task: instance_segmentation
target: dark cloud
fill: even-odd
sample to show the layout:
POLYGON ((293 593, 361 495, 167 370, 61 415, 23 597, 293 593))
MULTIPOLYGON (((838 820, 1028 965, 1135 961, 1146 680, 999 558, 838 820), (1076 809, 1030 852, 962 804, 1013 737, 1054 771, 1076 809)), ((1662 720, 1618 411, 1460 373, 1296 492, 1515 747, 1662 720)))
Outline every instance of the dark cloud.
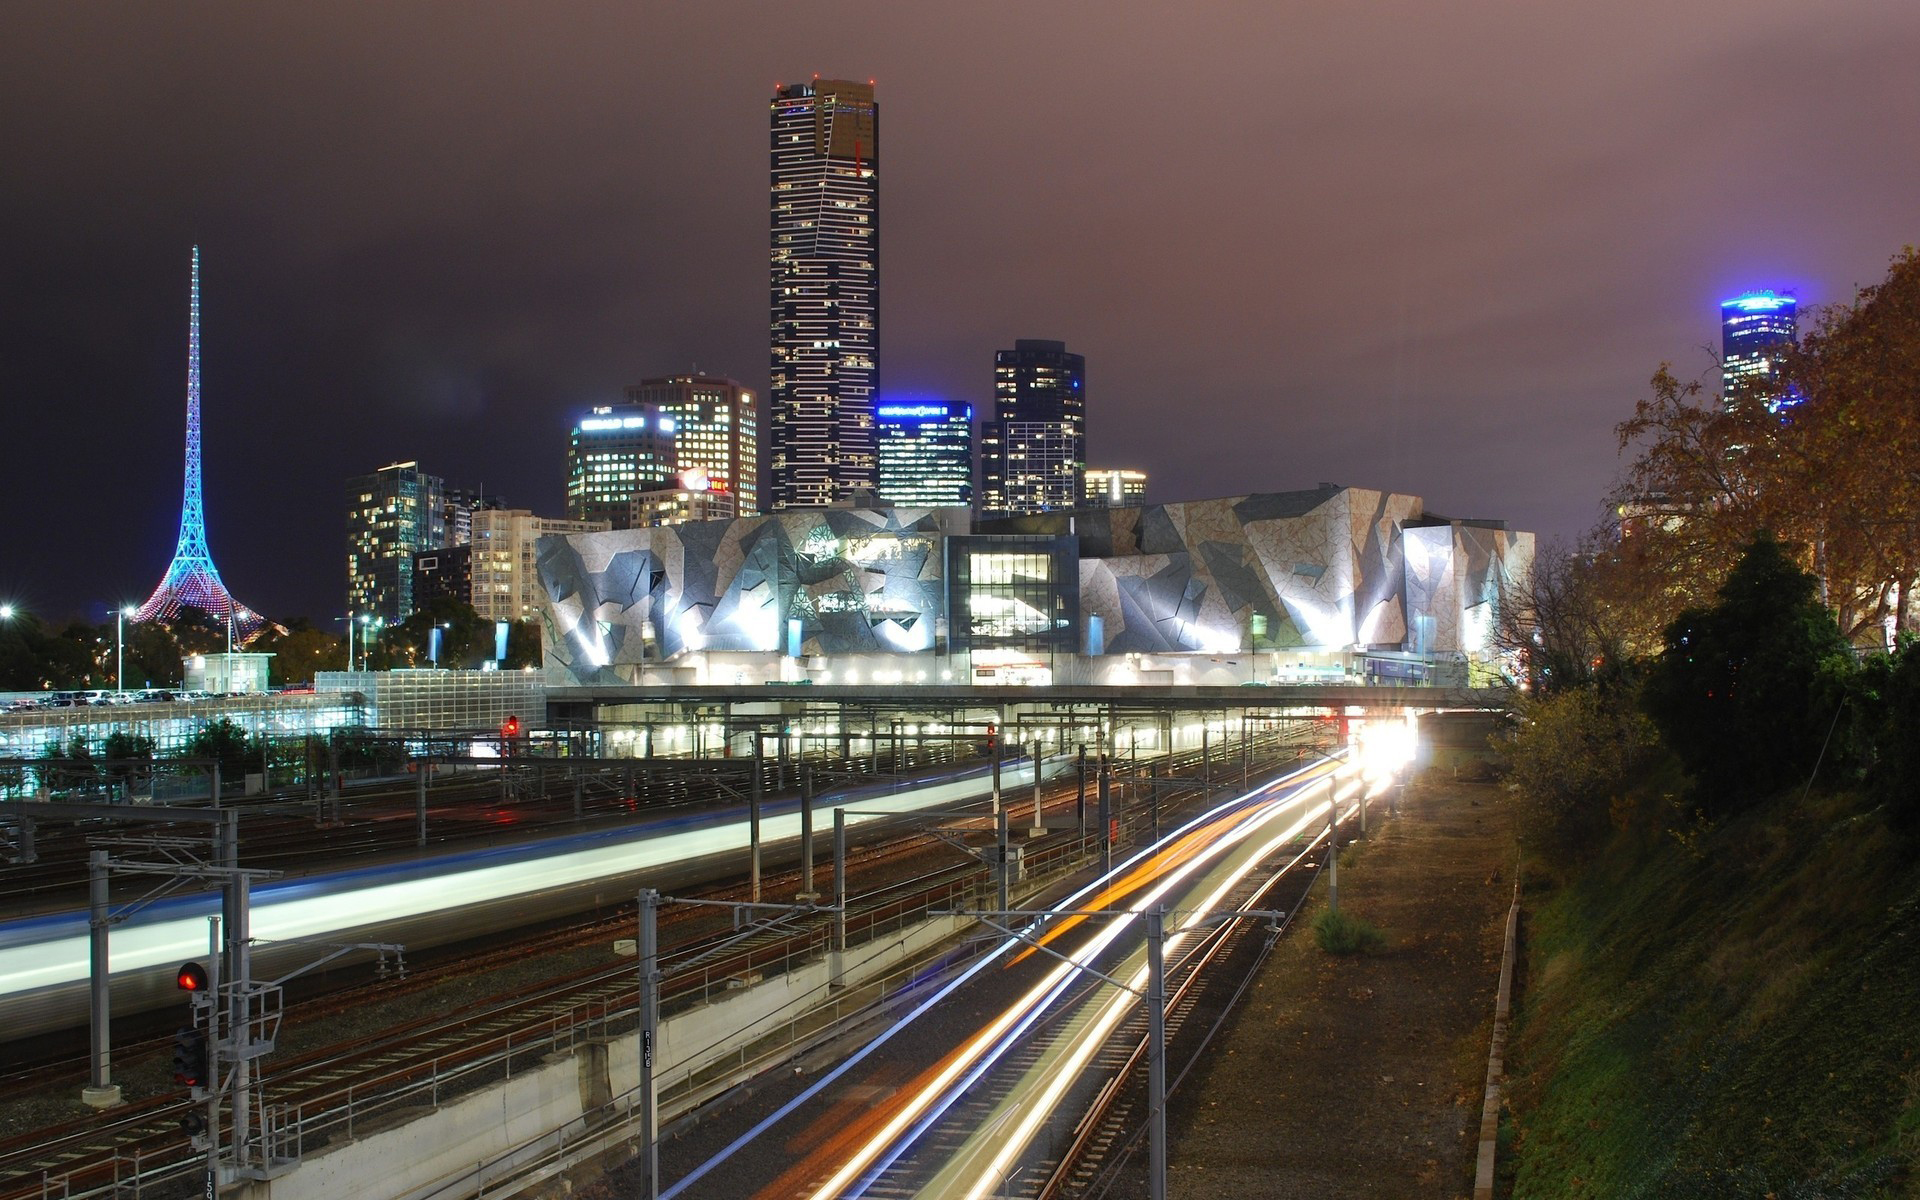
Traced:
POLYGON ((818 73, 877 79, 882 108, 883 371, 887 388, 986 402, 992 351, 1018 337, 1060 337, 1088 356, 1093 458, 1148 469, 1163 499, 1340 482, 1418 491, 1438 509, 1565 535, 1587 525, 1616 464, 1611 433, 1660 361, 1703 367, 1718 298, 1748 285, 1789 286, 1814 303, 1845 299, 1917 233, 1920 9, 1903 2, 1825 8, 1793 3, 1441 4, 528 4, 12 6, 0 59, 0 399, 10 430, 4 497, 12 518, 0 589, 56 613, 146 594, 170 551, 178 493, 187 246, 204 246, 208 518, 217 559, 237 595, 271 613, 327 615, 341 603, 343 478, 399 458, 547 512, 559 510, 567 421, 636 378, 698 365, 765 387, 765 102, 775 82, 818 73))

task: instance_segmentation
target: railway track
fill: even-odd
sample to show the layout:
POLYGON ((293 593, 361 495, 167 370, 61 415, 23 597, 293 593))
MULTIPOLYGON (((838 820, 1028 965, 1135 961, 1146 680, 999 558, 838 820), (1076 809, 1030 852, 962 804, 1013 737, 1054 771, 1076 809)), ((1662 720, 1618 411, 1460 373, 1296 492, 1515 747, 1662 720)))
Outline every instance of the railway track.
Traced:
MULTIPOLYGON (((272 1063, 267 1083, 264 1128, 307 1150, 406 1103, 435 1103, 508 1074, 534 1057, 630 1029, 638 991, 630 963, 585 970, 495 996, 451 1019, 420 1018, 391 1027, 378 1036, 272 1063)), ((103 1115, 0 1143, 0 1199, 118 1194, 122 1188, 150 1196, 192 1173, 197 1156, 177 1125, 189 1102, 177 1093, 130 1104, 103 1115)), ((687 932, 666 958, 670 980, 662 995, 668 1010, 726 987, 728 980, 763 974, 823 949, 830 931, 823 918, 719 947, 732 930, 696 932, 697 916, 672 917, 687 932), (674 963, 698 963, 698 970, 672 971, 674 963)), ((981 890, 985 869, 971 862, 870 891, 848 919, 848 939, 981 890)), ((925 835, 914 835, 850 856, 850 869, 867 870, 930 845, 925 835)), ((1030 865, 1070 850, 1075 838, 1063 833, 1028 845, 1030 865)), ((577 940, 603 939, 622 922, 615 918, 581 927, 577 940)), ((798 882, 798 871, 765 880, 769 892, 798 882)), ((744 895, 744 883, 711 891, 717 899, 744 895)), ((1049 802, 1053 812, 1072 806, 1071 788, 1049 802)), ((1166 764, 1169 776, 1189 764, 1176 760, 1166 764)))

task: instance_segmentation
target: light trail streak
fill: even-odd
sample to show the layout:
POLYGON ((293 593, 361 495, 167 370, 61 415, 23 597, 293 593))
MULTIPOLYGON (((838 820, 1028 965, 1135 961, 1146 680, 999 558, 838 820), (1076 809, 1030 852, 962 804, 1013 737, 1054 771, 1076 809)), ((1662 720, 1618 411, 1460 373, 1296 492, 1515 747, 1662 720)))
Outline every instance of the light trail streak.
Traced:
MULTIPOLYGON (((1277 783, 1218 807, 1133 859, 1115 881, 1097 889, 1094 908, 1119 895, 1135 894, 1124 915, 1112 919, 1084 945, 1053 966, 1042 980, 962 1045, 962 1056, 972 1056, 971 1064, 948 1057, 940 1071, 915 1092, 896 1097, 893 1114, 869 1140, 847 1157, 823 1183, 807 1194, 815 1200, 860 1194, 1016 1044, 1075 980, 1138 920, 1139 915, 1287 811, 1307 802, 1310 789, 1333 771, 1309 769, 1287 778, 1296 782, 1289 795, 1247 805, 1250 798, 1276 792, 1277 783), (1182 850, 1197 841, 1204 846, 1182 850)), ((1003 1176, 1006 1156, 1022 1153, 1039 1127, 1133 1001, 1127 993, 1115 990, 1099 1011, 1091 1036, 1083 1034, 1065 1062, 1003 1143, 1003 1131, 994 1131, 994 1141, 1004 1147, 979 1185, 991 1189, 1003 1176)), ((1224 887, 1235 885, 1278 845, 1310 827, 1327 806, 1316 803, 1293 826, 1244 860, 1224 887)), ((1141 968, 1132 984, 1137 992, 1145 969, 1141 968)))

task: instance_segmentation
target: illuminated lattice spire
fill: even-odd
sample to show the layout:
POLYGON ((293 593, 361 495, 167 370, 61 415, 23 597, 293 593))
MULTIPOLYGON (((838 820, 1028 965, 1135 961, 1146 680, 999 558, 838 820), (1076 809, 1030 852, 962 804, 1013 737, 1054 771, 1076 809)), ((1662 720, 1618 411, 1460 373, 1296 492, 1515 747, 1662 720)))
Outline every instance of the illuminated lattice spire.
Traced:
POLYGON ((264 625, 264 618, 236 603, 219 576, 208 549, 202 495, 202 462, 200 432, 199 258, 197 245, 192 254, 185 460, 182 515, 175 555, 157 589, 133 617, 135 621, 172 620, 186 607, 197 608, 224 621, 231 618, 236 638, 248 637, 264 625))

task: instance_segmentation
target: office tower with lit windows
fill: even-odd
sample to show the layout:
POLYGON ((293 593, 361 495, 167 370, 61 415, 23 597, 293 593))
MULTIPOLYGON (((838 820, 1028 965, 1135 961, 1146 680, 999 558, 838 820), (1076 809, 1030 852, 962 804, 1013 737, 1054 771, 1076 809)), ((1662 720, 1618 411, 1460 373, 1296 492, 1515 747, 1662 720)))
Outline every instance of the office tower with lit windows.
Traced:
POLYGON ((970 405, 931 401, 881 402, 875 409, 878 468, 878 496, 882 503, 905 508, 971 507, 973 491, 973 413, 970 405))
POLYGON ((1774 412, 1797 403, 1801 397, 1790 390, 1784 390, 1777 377, 1777 360, 1781 350, 1794 344, 1797 336, 1797 301, 1793 296, 1767 291, 1753 291, 1726 301, 1721 304, 1723 397, 1730 405, 1738 396, 1760 395, 1774 412))
POLYGON ((770 282, 771 390, 769 397, 768 511, 831 505, 878 484, 873 410, 878 381, 878 259, 877 107, 872 84, 816 79, 810 83, 779 86, 771 102, 770 282))
POLYGON ((348 613, 393 622, 404 620, 415 607, 413 576, 416 552, 446 545, 444 480, 421 471, 416 462, 401 462, 347 480, 347 531, 348 613))
POLYGON ((607 531, 609 523, 603 520, 565 520, 540 517, 527 510, 492 509, 473 512, 470 568, 472 605, 483 620, 518 621, 535 617, 546 599, 538 575, 535 545, 542 536, 607 531))
POLYGON ((674 417, 647 405, 627 404, 596 407, 576 423, 570 435, 565 504, 567 519, 577 521, 606 521, 614 530, 627 528, 635 495, 671 485, 678 473, 674 417))
POLYGON ((1063 342, 1020 338, 1013 349, 996 352, 994 415, 982 423, 980 446, 981 473, 980 510, 983 516, 992 517, 1076 508, 1081 504, 1085 472, 1085 357, 1067 352, 1063 342))
POLYGON ((1147 479, 1146 473, 1132 469, 1090 467, 1085 470, 1082 497, 1082 508, 1114 508, 1144 504, 1147 479))
POLYGON ((694 490, 728 494, 738 516, 759 514, 759 418, 754 393, 731 378, 685 375, 644 380, 626 390, 628 401, 673 417, 675 456, 680 476, 692 478, 694 490))

